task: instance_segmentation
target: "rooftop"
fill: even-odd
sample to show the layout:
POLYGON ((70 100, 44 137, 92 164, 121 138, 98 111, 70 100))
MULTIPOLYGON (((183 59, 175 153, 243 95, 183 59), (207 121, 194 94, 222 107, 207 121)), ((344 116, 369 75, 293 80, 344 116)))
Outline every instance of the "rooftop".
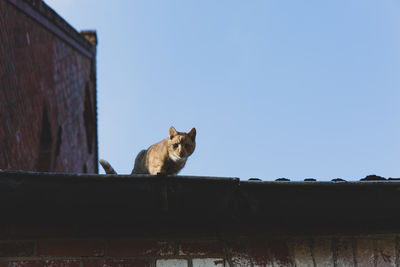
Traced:
POLYGON ((7 225, 8 232, 0 234, 12 237, 18 227, 42 228, 49 232, 53 229, 74 232, 78 235, 94 233, 133 234, 158 231, 166 232, 187 230, 206 231, 231 231, 256 231, 260 229, 264 231, 327 232, 381 232, 398 230, 400 225, 399 205, 400 201, 400 180, 371 176, 361 181, 350 181, 336 180, 328 182, 311 180, 294 182, 284 180, 270 181, 251 180, 243 182, 237 178, 182 176, 118 175, 47 173, 12 171, 0 171, 0 209, 5 219, 0 224, 7 225))

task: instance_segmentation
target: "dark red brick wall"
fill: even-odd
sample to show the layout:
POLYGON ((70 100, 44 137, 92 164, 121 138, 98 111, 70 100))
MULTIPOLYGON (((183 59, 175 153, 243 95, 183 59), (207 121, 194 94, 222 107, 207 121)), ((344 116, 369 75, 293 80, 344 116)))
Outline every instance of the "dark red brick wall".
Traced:
MULTIPOLYGON (((95 51, 92 56, 85 55, 75 47, 46 28, 28 14, 7 0, 0 0, 0 169, 37 171, 80 172, 97 173, 97 129, 96 106, 96 78, 95 51)), ((39 1, 15 1, 29 7, 33 3, 40 4, 40 12, 49 12, 54 21, 64 22, 44 4, 39 1)), ((78 36, 85 41, 83 36, 78 36)))
POLYGON ((397 234, 342 236, 320 236, 292 237, 288 238, 265 236, 261 235, 256 236, 228 237, 219 237, 214 239, 182 238, 148 239, 61 239, 13 240, 0 242, 0 266, 23 266, 27 267, 46 266, 80 266, 84 267, 111 266, 150 266, 154 267, 171 266, 191 267, 226 266, 345 266, 399 266, 399 242, 397 234))

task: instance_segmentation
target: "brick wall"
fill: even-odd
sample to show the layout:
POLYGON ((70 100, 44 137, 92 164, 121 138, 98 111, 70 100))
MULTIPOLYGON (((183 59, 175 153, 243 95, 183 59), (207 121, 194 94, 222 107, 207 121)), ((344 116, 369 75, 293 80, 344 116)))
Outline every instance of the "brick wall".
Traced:
POLYGON ((97 129, 96 106, 96 75, 95 48, 53 11, 41 1, 25 0, 21 1, 9 0, 0 0, 0 164, 0 169, 39 171, 80 172, 97 173, 97 129))
POLYGON ((287 238, 267 236, 218 237, 213 239, 195 238, 132 239, 52 239, 0 241, 0 266, 22 266, 26 267, 47 266, 57 267, 62 266, 92 267, 97 266, 153 266, 157 267, 168 266, 196 267, 217 266, 340 266, 399 266, 399 236, 395 234, 378 235, 293 237, 287 238))

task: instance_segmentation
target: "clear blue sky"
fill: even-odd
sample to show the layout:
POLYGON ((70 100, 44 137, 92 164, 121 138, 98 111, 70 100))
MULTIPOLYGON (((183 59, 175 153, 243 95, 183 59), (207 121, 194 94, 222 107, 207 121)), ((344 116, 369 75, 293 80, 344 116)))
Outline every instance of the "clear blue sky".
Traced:
POLYGON ((400 2, 396 0, 329 0, 325 1, 237 0, 158 0, 45 0, 77 30, 96 29, 99 41, 97 59, 99 156, 109 161, 119 173, 130 173, 137 152, 167 137, 171 124, 179 131, 187 131, 195 126, 197 130, 197 148, 180 175, 231 176, 247 179, 254 176, 268 181, 281 177, 298 180, 310 177, 325 180, 339 177, 352 181, 373 174, 389 177, 400 177, 400 2))

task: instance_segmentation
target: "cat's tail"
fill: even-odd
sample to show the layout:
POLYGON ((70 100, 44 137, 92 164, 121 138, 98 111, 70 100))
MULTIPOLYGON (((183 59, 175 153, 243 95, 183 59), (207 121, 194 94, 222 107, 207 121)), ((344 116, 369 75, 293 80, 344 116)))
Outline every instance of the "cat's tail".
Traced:
POLYGON ((108 174, 117 174, 117 173, 113 168, 110 163, 105 160, 101 159, 99 159, 99 163, 101 164, 104 169, 107 175, 108 174))

